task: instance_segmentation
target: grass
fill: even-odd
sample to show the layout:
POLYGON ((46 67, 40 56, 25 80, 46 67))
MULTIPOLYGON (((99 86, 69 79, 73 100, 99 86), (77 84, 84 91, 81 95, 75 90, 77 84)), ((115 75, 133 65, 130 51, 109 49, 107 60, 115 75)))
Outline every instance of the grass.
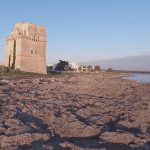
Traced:
POLYGON ((10 72, 6 73, 2 73, 0 74, 0 78, 18 78, 31 77, 38 77, 43 76, 45 75, 31 73, 17 73, 13 72, 10 72))
POLYGON ((117 74, 120 72, 116 72, 114 71, 110 72, 104 71, 99 73, 95 72, 78 72, 80 73, 74 72, 58 72, 54 71, 52 72, 51 72, 47 74, 30 73, 26 72, 18 72, 20 73, 14 72, 0 73, 0 79, 15 79, 30 78, 36 78, 45 77, 43 78, 57 77, 55 78, 65 77, 67 76, 69 78, 80 75, 82 76, 83 75, 98 74, 104 74, 102 75, 112 76, 117 74))
POLYGON ((72 77, 80 73, 68 72, 53 72, 46 74, 31 73, 25 72, 18 73, 14 72, 9 72, 7 73, 0 73, 0 79, 5 79, 3 78, 8 79, 14 79, 29 78, 38 78, 43 77, 47 78, 51 77, 55 77, 60 78, 58 77, 63 77, 67 76, 68 77, 72 77))

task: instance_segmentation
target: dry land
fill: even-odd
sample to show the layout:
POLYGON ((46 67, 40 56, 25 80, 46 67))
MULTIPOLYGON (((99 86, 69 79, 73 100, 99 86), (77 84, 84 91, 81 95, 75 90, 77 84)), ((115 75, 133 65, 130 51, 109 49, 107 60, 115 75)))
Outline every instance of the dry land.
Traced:
POLYGON ((98 74, 80 74, 60 76, 35 77, 5 78, 1 77, 0 82, 0 149, 5 150, 17 150, 21 149, 26 150, 30 149, 37 150, 78 150, 82 149, 91 150, 97 149, 104 150, 150 150, 150 84, 141 82, 124 80, 119 77, 123 74, 102 73, 98 74))

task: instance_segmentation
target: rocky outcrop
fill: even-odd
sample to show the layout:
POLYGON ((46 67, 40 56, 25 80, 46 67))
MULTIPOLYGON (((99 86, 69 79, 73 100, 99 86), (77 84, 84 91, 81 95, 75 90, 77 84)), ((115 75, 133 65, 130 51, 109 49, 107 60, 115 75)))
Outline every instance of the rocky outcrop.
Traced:
POLYGON ((0 149, 61 149, 95 149, 118 150, 129 150, 131 149, 146 150, 150 149, 150 119, 149 115, 150 111, 150 84, 146 84, 134 81, 123 80, 115 76, 111 76, 108 74, 94 74, 80 75, 80 74, 72 77, 66 76, 67 77, 38 78, 10 79, 1 79, 0 82, 0 149))

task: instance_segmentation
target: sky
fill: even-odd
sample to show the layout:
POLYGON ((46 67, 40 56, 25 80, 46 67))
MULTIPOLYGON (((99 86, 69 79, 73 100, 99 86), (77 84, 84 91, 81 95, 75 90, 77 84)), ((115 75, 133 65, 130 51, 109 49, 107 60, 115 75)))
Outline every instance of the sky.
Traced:
POLYGON ((4 0, 0 2, 0 62, 3 62, 5 57, 5 40, 14 27, 17 22, 29 22, 45 26, 47 30, 47 64, 55 63, 61 60, 80 62, 86 61, 107 59, 146 54, 150 53, 150 0, 4 0))

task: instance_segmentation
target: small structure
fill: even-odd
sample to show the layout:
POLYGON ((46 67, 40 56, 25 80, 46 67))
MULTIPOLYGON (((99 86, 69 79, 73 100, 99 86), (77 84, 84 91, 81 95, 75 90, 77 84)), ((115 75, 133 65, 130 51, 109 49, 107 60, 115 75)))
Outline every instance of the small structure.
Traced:
POLYGON ((77 72, 79 71, 79 66, 81 66, 75 63, 76 62, 71 62, 70 64, 69 62, 69 67, 73 70, 77 72))
POLYGON ((46 65, 46 31, 44 27, 30 23, 17 23, 15 26, 14 31, 11 33, 10 34, 6 40, 6 66, 11 67, 14 69, 19 69, 26 72, 32 72, 36 73, 47 74, 46 65))

